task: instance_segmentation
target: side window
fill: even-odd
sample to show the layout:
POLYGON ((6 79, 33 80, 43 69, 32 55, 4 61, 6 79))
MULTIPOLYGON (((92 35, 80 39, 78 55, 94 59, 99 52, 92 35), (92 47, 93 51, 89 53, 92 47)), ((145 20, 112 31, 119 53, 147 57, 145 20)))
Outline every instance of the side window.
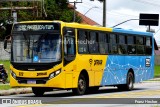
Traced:
POLYGON ((127 50, 126 39, 125 41, 126 37, 123 35, 118 35, 119 44, 118 49, 118 53, 121 54, 127 54, 127 50))
POLYGON ((144 45, 144 38, 142 37, 136 37, 136 44, 139 45, 144 45))
POLYGON ((115 34, 110 34, 109 37, 109 53, 113 54, 117 54, 118 53, 117 44, 117 35, 115 34))
POLYGON ((150 37, 146 37, 146 55, 152 55, 152 38, 150 37))
POLYGON ((71 28, 69 28, 65 27, 63 31, 64 39, 64 63, 65 65, 74 60, 75 58, 76 52, 75 37, 75 29, 71 28))
POLYGON ((136 50, 135 41, 135 37, 133 36, 127 36, 127 41, 128 47, 127 48, 128 54, 136 54, 136 50))
POLYGON ((146 46, 152 46, 152 44, 151 37, 146 37, 146 46))
POLYGON ((144 53, 145 55, 145 50, 144 41, 144 37, 137 36, 136 38, 137 50, 137 54, 143 55, 144 53))
POLYGON ((127 36, 127 44, 129 45, 133 45, 135 40, 134 41, 134 36, 127 36))
POLYGON ((84 52, 84 54, 87 53, 88 53, 88 42, 87 35, 88 37, 88 32, 83 30, 78 30, 78 52, 83 54, 84 52))
POLYGON ((75 38, 71 37, 67 37, 67 35, 64 39, 64 45, 65 43, 64 47, 64 51, 65 55, 75 55, 76 51, 75 53, 75 38))
POLYGON ((89 44, 89 52, 94 54, 99 53, 98 42, 98 33, 94 32, 90 32, 90 40, 88 46, 89 44))
POLYGON ((103 33, 99 33, 99 38, 98 36, 99 44, 99 48, 100 54, 108 54, 108 34, 103 33))

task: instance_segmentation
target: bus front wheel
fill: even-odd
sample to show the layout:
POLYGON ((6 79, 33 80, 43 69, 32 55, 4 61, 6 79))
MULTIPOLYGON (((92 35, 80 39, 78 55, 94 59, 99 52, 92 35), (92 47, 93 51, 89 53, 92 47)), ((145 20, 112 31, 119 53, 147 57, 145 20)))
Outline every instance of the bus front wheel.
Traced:
POLYGON ((87 87, 87 83, 85 78, 83 74, 80 74, 78 81, 78 85, 77 88, 72 89, 72 92, 77 95, 81 95, 85 94, 87 87))
POLYGON ((39 97, 44 95, 45 91, 44 88, 38 87, 32 87, 32 92, 36 95, 34 96, 39 96, 39 97))

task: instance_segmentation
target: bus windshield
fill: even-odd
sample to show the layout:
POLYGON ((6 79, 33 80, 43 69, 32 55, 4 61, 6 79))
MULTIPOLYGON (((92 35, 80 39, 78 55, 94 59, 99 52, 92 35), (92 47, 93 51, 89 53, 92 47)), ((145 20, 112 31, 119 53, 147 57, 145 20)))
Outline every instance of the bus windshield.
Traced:
POLYGON ((12 58, 12 62, 24 63, 43 63, 56 62, 61 60, 61 38, 60 34, 52 33, 31 33, 17 32, 12 34, 12 58))

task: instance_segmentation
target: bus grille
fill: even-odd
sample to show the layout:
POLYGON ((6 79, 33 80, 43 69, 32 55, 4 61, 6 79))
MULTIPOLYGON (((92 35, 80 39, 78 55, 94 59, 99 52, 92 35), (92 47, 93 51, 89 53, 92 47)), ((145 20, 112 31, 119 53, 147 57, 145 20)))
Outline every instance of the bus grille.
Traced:
POLYGON ((28 84, 28 81, 35 81, 37 85, 38 84, 45 84, 47 82, 48 78, 25 78, 17 77, 16 80, 17 80, 19 84, 28 84))

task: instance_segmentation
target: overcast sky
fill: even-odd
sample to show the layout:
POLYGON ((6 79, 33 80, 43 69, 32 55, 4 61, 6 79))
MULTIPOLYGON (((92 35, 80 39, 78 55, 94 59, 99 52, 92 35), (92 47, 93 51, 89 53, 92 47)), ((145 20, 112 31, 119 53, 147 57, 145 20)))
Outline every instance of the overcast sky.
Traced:
MULTIPOLYGON (((106 14, 107 18, 106 20, 107 24, 107 27, 111 27, 119 23, 129 19, 138 19, 140 13, 149 13, 160 14, 160 0, 106 0, 107 6, 107 10, 106 14)), ((78 11, 95 21, 101 25, 102 25, 102 22, 103 4, 97 0, 92 1, 88 0, 83 0, 81 1, 84 2, 82 3, 78 3, 76 4, 77 10, 78 11)), ((128 22, 123 24, 119 26, 117 26, 118 28, 133 29, 133 30, 146 31, 147 27, 145 26, 139 26, 139 21, 130 21, 128 22)), ((159 31, 159 32, 154 35, 157 41, 159 45, 160 43, 160 33, 159 28, 160 30, 160 26, 156 27, 150 27, 156 30, 155 31, 155 32, 159 31)), ((76 0, 80 2, 81 0, 76 0)), ((69 0, 72 1, 74 0, 69 0)))

